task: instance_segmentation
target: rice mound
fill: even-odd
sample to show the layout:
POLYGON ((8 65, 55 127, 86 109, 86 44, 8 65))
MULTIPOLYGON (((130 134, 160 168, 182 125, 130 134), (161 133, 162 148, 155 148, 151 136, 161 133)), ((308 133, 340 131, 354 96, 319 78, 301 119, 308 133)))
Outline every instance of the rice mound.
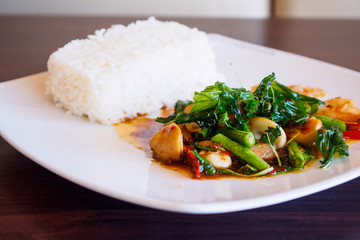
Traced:
POLYGON ((158 110, 164 106, 171 106, 179 99, 192 99, 194 91, 199 91, 218 80, 222 80, 222 75, 216 71, 214 54, 206 33, 195 28, 191 29, 176 22, 163 22, 150 17, 148 20, 132 23, 127 26, 119 25, 114 25, 108 29, 97 30, 94 35, 89 35, 87 39, 73 40, 50 55, 48 62, 49 77, 46 83, 47 94, 52 97, 57 106, 64 108, 75 115, 86 116, 92 121, 97 121, 105 124, 109 124, 158 110))

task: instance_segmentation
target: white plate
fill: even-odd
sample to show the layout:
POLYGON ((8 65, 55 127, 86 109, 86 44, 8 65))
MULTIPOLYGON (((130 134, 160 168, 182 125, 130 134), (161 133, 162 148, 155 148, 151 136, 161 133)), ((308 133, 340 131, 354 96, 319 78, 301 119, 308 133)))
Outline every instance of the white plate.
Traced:
MULTIPOLYGON (((312 165, 309 170, 298 173, 286 174, 268 178, 248 179, 193 180, 177 172, 163 168, 146 157, 144 152, 122 141, 116 134, 112 126, 104 126, 66 113, 61 109, 56 108, 49 98, 44 95, 44 81, 47 76, 45 72, 0 84, 0 125, 1 135, 18 150, 37 163, 63 177, 85 187, 115 198, 141 205, 158 209, 188 213, 213 213, 237 211, 275 204, 317 192, 351 180, 360 175, 360 143, 350 145, 350 158, 338 158, 326 169, 320 169, 318 164, 312 165)), ((218 35, 210 34, 217 57, 218 68, 227 76, 230 86, 240 86, 230 62, 232 63, 245 87, 250 87, 272 72, 276 72, 278 81, 287 84, 298 84, 323 87, 331 96, 350 97, 360 104, 360 73, 308 58, 228 38, 218 35)))

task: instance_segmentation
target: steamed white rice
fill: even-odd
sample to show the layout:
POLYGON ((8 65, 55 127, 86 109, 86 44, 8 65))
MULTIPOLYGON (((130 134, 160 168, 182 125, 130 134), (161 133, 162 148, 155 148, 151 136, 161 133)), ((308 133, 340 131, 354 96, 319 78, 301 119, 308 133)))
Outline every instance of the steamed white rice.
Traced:
POLYGON ((93 121, 98 121, 104 124, 109 124, 158 110, 164 106, 171 106, 179 99, 192 99, 194 91, 199 91, 223 77, 216 70, 214 54, 206 33, 202 32, 195 28, 191 29, 176 22, 161 22, 152 17, 145 21, 138 21, 127 26, 115 25, 108 29, 97 30, 94 35, 90 35, 87 39, 74 40, 59 49, 50 56, 48 63, 49 78, 46 84, 48 93, 60 108, 62 107, 76 115, 86 116, 93 121))

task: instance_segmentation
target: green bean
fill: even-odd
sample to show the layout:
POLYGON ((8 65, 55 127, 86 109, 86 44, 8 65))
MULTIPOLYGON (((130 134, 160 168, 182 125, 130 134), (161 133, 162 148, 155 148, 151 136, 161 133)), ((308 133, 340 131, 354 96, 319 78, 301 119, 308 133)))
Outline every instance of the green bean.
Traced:
POLYGON ((258 170, 262 170, 270 167, 269 164, 262 159, 258 156, 251 150, 249 148, 242 145, 234 141, 220 133, 212 137, 211 141, 219 143, 221 143, 224 148, 239 158, 245 161, 250 165, 257 169, 258 170))
POLYGON ((203 127, 199 132, 195 133, 195 138, 199 140, 202 140, 209 139, 210 135, 212 131, 212 129, 207 127, 203 127))
POLYGON ((321 115, 315 115, 315 117, 321 121, 323 125, 326 129, 330 129, 332 125, 333 126, 338 126, 340 131, 346 131, 346 126, 345 122, 340 120, 334 119, 330 117, 321 115))
POLYGON ((216 152, 217 150, 218 149, 211 147, 213 146, 199 144, 202 142, 196 141, 195 144, 194 144, 196 149, 199 149, 209 151, 216 152))
POLYGON ((298 144, 294 141, 291 141, 287 146, 287 148, 289 156, 289 160, 292 167, 298 168, 302 168, 304 165, 306 161, 303 154, 299 148, 298 144))
POLYGON ((251 147, 254 146, 255 142, 255 138, 252 132, 243 131, 239 130, 235 130, 227 128, 220 128, 218 131, 227 137, 247 147, 251 147))

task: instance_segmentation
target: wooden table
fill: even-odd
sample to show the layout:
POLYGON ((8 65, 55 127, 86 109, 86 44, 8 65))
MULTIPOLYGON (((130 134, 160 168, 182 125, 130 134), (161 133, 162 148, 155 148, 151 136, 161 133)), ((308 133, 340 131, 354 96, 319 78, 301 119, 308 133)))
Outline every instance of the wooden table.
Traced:
MULTIPOLYGON (((360 239, 360 178, 322 192, 284 203, 252 210, 232 213, 212 215, 190 215, 165 212, 142 207, 107 197, 81 187, 58 176, 39 166, 18 152, 1 138, 0 143, 0 239, 227 239, 360 239)), ((275 20, 193 19, 174 19, 189 26, 195 26, 204 31, 217 33, 243 40, 308 56, 360 71, 360 21, 310 20, 275 20)), ((97 29, 118 23, 127 24, 136 19, 128 18, 17 17, 2 16, 0 20, 0 82, 46 70, 46 64, 49 54, 72 39, 83 37, 97 29)))

